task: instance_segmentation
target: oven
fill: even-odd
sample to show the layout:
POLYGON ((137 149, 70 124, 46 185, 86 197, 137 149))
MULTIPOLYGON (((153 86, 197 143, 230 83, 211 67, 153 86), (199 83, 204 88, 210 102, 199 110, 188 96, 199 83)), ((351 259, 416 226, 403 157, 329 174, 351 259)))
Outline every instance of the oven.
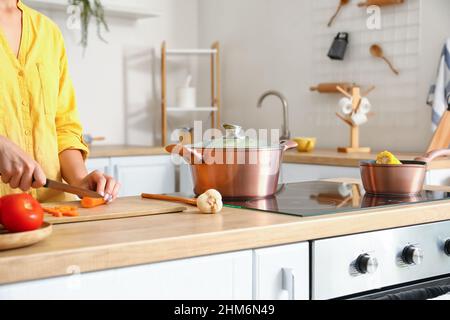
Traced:
POLYGON ((397 300, 426 299, 433 298, 450 300, 450 238, 450 221, 442 222, 380 231, 313 241, 311 245, 311 296, 312 300, 335 299, 392 299, 397 300))
POLYGON ((446 275, 446 276, 433 279, 423 280, 416 283, 407 284, 395 287, 387 288, 373 292, 369 292, 364 294, 358 294, 354 296, 346 297, 347 300, 450 300, 450 275, 446 275))

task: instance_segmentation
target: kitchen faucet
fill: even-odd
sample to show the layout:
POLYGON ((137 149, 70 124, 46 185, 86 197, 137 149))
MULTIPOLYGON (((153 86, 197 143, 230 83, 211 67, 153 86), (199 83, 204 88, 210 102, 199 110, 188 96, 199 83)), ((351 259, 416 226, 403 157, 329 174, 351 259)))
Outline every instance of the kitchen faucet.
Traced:
POLYGON ((283 109, 283 117, 282 134, 280 138, 280 140, 288 140, 290 139, 290 135, 288 119, 288 104, 287 100, 284 95, 277 91, 275 91, 271 90, 266 92, 262 95, 258 101, 258 105, 257 106, 258 108, 262 108, 263 101, 269 96, 275 96, 279 98, 281 100, 283 109))

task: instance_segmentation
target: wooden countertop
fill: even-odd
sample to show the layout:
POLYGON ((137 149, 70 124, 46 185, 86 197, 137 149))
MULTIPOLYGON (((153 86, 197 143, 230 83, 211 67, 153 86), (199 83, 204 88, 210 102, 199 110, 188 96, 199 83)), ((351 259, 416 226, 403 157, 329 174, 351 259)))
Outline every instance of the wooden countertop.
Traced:
POLYGON ((142 156, 148 156, 169 155, 162 147, 136 146, 122 145, 111 145, 109 146, 90 146, 90 153, 89 158, 96 158, 119 157, 142 156))
POLYGON ((53 233, 47 240, 30 247, 0 252, 0 284, 66 275, 69 266, 78 265, 82 272, 94 271, 143 264, 256 248, 300 242, 310 240, 440 221, 450 220, 450 200, 424 204, 418 204, 396 208, 376 209, 305 218, 230 208, 224 209, 222 213, 215 215, 202 215, 194 208, 182 213, 102 221, 55 225, 53 233))
MULTIPOLYGON (((361 153, 349 154, 339 153, 335 150, 327 149, 320 149, 310 153, 300 153, 295 150, 293 150, 286 152, 283 159, 284 163, 299 164, 322 165, 330 166, 353 167, 359 167, 360 161, 369 160, 375 160, 376 158, 377 152, 369 154, 365 153, 361 153)), ((450 169, 450 158, 442 158, 436 160, 430 164, 429 169, 450 169)), ((394 153, 400 160, 412 160, 422 155, 419 153, 394 153)))

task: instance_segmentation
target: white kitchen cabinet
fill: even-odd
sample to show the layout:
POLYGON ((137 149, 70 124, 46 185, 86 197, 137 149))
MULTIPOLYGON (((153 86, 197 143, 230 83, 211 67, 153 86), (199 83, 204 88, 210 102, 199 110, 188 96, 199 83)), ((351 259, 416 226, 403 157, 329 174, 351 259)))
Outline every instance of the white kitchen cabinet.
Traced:
POLYGON ((175 192, 176 186, 176 170, 174 165, 170 156, 144 156, 142 157, 131 157, 111 158, 111 165, 112 171, 115 177, 122 185, 120 196, 134 196, 139 195, 144 192, 157 194, 162 193, 171 193, 175 192))
POLYGON ((300 243, 298 244, 288 245, 254 250, 253 294, 253 298, 257 300, 309 300, 309 243, 300 243))
POLYGON ((0 286, 0 300, 11 299, 116 299, 163 299, 172 300, 183 299, 204 300, 208 299, 217 300, 248 300, 252 298, 252 251, 245 251, 180 260, 90 273, 78 273, 76 267, 68 268, 74 275, 0 286))
POLYGON ((172 162, 170 156, 141 156, 139 157, 126 157, 104 158, 96 158, 88 159, 86 163, 89 172, 97 170, 112 176, 123 184, 119 196, 134 196, 139 195, 144 192, 149 193, 172 193, 176 191, 176 170, 175 166, 172 162))
POLYGON ((187 163, 183 163, 179 166, 179 170, 180 180, 179 178, 180 184, 180 192, 185 193, 183 194, 191 195, 195 192, 193 192, 194 188, 194 185, 191 173, 190 167, 187 163))
POLYGON ((106 174, 110 175, 112 174, 111 169, 111 163, 110 158, 96 158, 92 159, 88 159, 86 162, 86 165, 89 173, 97 170, 106 174))
POLYGON ((427 177, 426 182, 429 185, 444 185, 449 186, 450 184, 450 169, 441 169, 437 170, 432 170, 427 173, 427 177))

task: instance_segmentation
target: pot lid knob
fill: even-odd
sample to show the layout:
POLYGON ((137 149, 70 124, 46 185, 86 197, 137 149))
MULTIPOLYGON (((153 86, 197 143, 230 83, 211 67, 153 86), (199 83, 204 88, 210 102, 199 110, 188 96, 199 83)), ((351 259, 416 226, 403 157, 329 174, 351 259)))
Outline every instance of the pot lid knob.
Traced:
POLYGON ((245 139, 245 137, 242 133, 242 127, 237 125, 231 124, 223 124, 223 128, 225 129, 226 133, 226 138, 229 139, 245 139))

